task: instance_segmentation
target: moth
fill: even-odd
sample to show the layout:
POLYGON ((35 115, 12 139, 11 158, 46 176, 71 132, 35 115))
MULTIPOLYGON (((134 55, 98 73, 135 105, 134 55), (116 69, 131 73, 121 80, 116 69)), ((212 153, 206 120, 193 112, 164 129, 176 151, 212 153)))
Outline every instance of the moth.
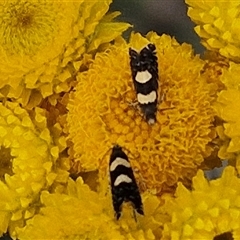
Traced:
POLYGON ((131 72, 134 85, 137 96, 137 100, 142 111, 146 119, 149 124, 154 124, 156 121, 156 117, 158 98, 158 86, 159 88, 158 81, 159 78, 158 73, 158 60, 156 54, 156 48, 154 44, 150 43, 139 51, 137 51, 131 48, 129 49, 130 63, 131 72))
POLYGON ((111 185, 112 199, 113 207, 115 212, 115 216, 117 220, 121 217, 122 206, 123 202, 130 202, 133 207, 134 215, 136 210, 139 214, 144 215, 142 202, 140 193, 128 158, 119 145, 115 145, 112 150, 110 158, 109 167, 111 185))

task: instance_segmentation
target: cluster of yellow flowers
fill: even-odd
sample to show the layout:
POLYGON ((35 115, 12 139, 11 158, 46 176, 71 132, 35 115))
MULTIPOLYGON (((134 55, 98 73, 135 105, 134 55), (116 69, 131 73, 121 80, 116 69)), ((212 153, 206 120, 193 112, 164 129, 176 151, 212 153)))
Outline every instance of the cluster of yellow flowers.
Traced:
POLYGON ((119 12, 108 13, 111 0, 78 0, 74 1, 32 0, 9 0, 0 3, 0 164, 0 236, 6 234, 19 240, 42 239, 133 239, 173 239, 240 239, 240 145, 240 75, 240 49, 239 40, 240 2, 232 0, 227 1, 187 0, 189 17, 196 23, 195 29, 208 51, 204 59, 194 53, 190 44, 180 44, 172 37, 151 32, 144 36, 138 33, 132 33, 129 42, 122 37, 122 33, 132 25, 116 21, 119 12), (159 94, 161 101, 158 106, 156 124, 149 125, 135 105, 136 97, 130 69, 129 48, 141 49, 149 43, 156 45, 159 74, 159 94), (140 191, 144 208, 144 216, 137 216, 137 222, 132 215, 132 206, 124 205, 120 220, 115 220, 109 188, 108 167, 111 149, 115 143, 121 145, 128 154, 140 191), (218 166, 219 161, 228 159, 229 163, 218 180, 206 180, 204 171, 218 166))
POLYGON ((216 128, 219 137, 221 141, 219 156, 222 159, 226 159, 230 160, 230 163, 236 167, 239 172, 240 168, 239 155, 240 147, 240 143, 239 120, 240 115, 238 110, 240 105, 238 100, 240 96, 240 91, 238 73, 240 71, 239 58, 240 54, 239 27, 240 15, 239 17, 240 5, 239 1, 206 1, 199 2, 191 0, 186 0, 186 3, 190 5, 188 13, 191 18, 197 25, 195 29, 198 34, 201 38, 204 45, 208 50, 220 55, 223 58, 216 57, 215 61, 219 63, 223 61, 227 62, 228 67, 223 67, 219 76, 219 79, 224 86, 218 95, 217 101, 215 108, 217 112, 217 116, 221 118, 224 123, 216 128))

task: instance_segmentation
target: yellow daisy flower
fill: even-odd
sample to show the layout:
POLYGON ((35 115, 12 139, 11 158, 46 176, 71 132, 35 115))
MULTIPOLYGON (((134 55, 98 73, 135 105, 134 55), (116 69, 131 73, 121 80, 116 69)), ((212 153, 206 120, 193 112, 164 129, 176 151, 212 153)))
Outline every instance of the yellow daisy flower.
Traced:
POLYGON ((216 180, 207 181, 202 170, 201 169, 193 179, 193 190, 191 191, 185 188, 182 183, 179 183, 176 193, 176 198, 166 203, 164 207, 167 212, 171 216, 171 220, 164 225, 163 235, 163 239, 179 240, 206 239, 229 239, 225 238, 230 235, 231 239, 240 239, 240 224, 239 220, 240 212, 240 180, 236 175, 234 168, 228 165, 225 169, 221 178, 216 180))
POLYGON ((219 52, 223 56, 228 58, 239 63, 240 59, 240 38, 239 33, 240 19, 239 14, 240 6, 240 2, 234 0, 222 1, 212 0, 214 1, 204 0, 200 1, 192 0, 184 0, 189 5, 188 14, 192 20, 196 23, 195 32, 200 36, 202 40, 202 44, 209 50, 219 52))
POLYGON ((230 63, 230 67, 224 71, 221 80, 223 82, 227 89, 220 92, 218 98, 216 109, 219 117, 224 120, 223 126, 219 126, 218 131, 219 135, 222 140, 222 144, 221 148, 219 152, 219 157, 223 159, 232 159, 237 161, 236 164, 239 171, 240 171, 240 132, 239 134, 240 128, 240 116, 239 112, 240 106, 240 90, 239 86, 240 82, 239 78, 240 70, 240 64, 230 63))
POLYGON ((47 120, 42 109, 37 108, 29 115, 27 111, 22 108, 16 103, 7 102, 4 104, 0 103, 0 138, 1 156, 0 187, 0 196, 1 194, 0 205, 1 213, 0 220, 0 235, 5 232, 8 228, 11 234, 14 234, 15 226, 24 226, 25 220, 32 217, 39 210, 39 196, 41 191, 45 189, 53 188, 57 191, 62 191, 62 184, 66 183, 68 177, 68 173, 63 171, 54 170, 56 161, 59 156, 59 148, 53 145, 49 131, 47 128, 47 120))
POLYGON ((116 239, 123 240, 130 239, 135 240, 142 239, 151 240, 159 238, 161 233, 160 227, 162 226, 161 218, 161 214, 157 214, 158 210, 160 206, 160 202, 157 197, 146 193, 143 198, 146 213, 144 217, 138 216, 137 223, 134 219, 132 215, 131 209, 126 209, 122 217, 117 222, 114 218, 114 215, 111 204, 111 196, 105 194, 103 195, 90 190, 88 186, 84 184, 81 178, 78 178, 76 182, 70 179, 68 185, 67 194, 50 194, 46 191, 42 193, 41 198, 42 207, 40 213, 36 215, 31 219, 27 221, 27 225, 23 228, 17 228, 17 237, 20 239, 55 239, 77 239, 81 240, 86 239, 103 239, 108 240, 116 239))
POLYGON ((111 0, 100 1, 96 0, 90 1, 86 0, 66 1, 40 0, 36 2, 35 0, 9 0, 0 3, 0 71, 1 75, 0 88, 0 97, 16 98, 20 103, 31 108, 38 105, 42 99, 51 95, 70 90, 69 82, 73 81, 76 71, 78 71, 83 62, 82 58, 85 53, 95 50, 102 44, 112 40, 129 27, 129 24, 121 23, 113 23, 109 22, 116 15, 112 15, 101 22, 103 17, 108 10, 111 0), (110 27, 107 33, 105 29, 105 24, 116 26, 115 32, 110 27), (106 38, 99 42, 98 39, 104 31, 106 38))
POLYGON ((68 107, 69 111, 67 118, 70 133, 69 138, 73 143, 74 159, 78 167, 78 171, 90 171, 99 169, 100 176, 104 176, 109 162, 110 150, 116 143, 126 149, 142 189, 157 189, 157 192, 166 191, 173 188, 179 179, 187 184, 195 174, 204 157, 210 156, 212 149, 206 145, 216 136, 212 124, 214 113, 211 104, 214 99, 211 95, 211 89, 216 87, 213 83, 209 84, 200 74, 205 63, 198 56, 194 56, 191 46, 187 44, 178 44, 176 40, 164 35, 160 37, 155 33, 149 33, 145 39, 139 34, 133 34, 129 45, 122 40, 103 53, 98 55, 88 71, 77 76, 79 82, 76 88, 76 92, 70 98, 68 107), (129 46, 140 49, 150 42, 156 44, 159 67, 160 85, 159 94, 163 101, 158 105, 157 123, 150 126, 141 115, 139 110, 133 104, 136 100, 136 95, 131 77, 128 52, 129 46))

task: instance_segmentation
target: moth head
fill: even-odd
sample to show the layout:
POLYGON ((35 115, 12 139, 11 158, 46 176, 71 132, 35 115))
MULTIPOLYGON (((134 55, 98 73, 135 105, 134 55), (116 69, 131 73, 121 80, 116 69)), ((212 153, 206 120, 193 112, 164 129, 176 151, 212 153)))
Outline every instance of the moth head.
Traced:
POLYGON ((113 149, 114 150, 122 150, 122 147, 120 145, 116 144, 114 144, 113 149))
POLYGON ((143 71, 147 70, 151 68, 153 63, 156 61, 156 48, 154 44, 149 43, 149 44, 142 48, 139 52, 131 48, 129 50, 130 62, 132 69, 132 70, 139 71, 143 71))

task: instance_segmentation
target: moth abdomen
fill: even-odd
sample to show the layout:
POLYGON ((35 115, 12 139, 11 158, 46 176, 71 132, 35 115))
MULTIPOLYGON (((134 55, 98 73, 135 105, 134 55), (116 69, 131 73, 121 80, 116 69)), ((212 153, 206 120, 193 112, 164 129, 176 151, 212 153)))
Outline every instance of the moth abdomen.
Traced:
POLYGON ((109 168, 111 184, 112 200, 116 218, 118 220, 121 215, 122 206, 123 202, 131 202, 133 207, 138 213, 143 215, 143 209, 142 202, 139 190, 128 158, 126 154, 125 154, 120 146, 117 145, 113 147, 112 152, 110 157, 109 168))

